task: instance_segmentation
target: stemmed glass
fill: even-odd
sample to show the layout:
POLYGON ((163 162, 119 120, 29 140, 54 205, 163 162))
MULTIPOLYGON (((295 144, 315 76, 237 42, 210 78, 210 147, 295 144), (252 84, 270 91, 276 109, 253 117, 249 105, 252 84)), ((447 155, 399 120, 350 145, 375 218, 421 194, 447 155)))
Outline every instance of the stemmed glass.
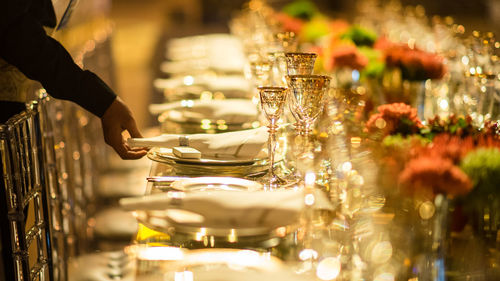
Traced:
POLYGON ((262 110, 269 122, 268 126, 269 130, 268 150, 269 156, 269 172, 264 178, 264 187, 268 189, 274 189, 287 183, 287 182, 276 175, 274 171, 276 140, 276 131, 278 127, 277 122, 282 114, 287 95, 288 89, 284 87, 258 87, 262 110))
POLYGON ((314 67, 315 61, 318 55, 314 53, 285 53, 285 57, 287 66, 287 75, 308 75, 312 74, 314 67))
POLYGON ((331 78, 329 76, 319 75, 288 75, 287 78, 288 84, 290 91, 290 97, 289 102, 290 110, 297 122, 296 127, 297 132, 301 135, 308 135, 312 131, 312 127, 315 121, 321 112, 323 107, 324 97, 329 87, 331 78))
POLYGON ((329 87, 330 81, 330 77, 321 75, 288 75, 287 79, 289 87, 289 105, 291 113, 296 121, 295 128, 297 135, 295 139, 295 149, 294 153, 295 161, 295 173, 294 177, 299 180, 303 178, 307 172, 313 169, 314 154, 312 151, 311 132, 315 121, 321 113, 323 107, 325 94, 329 87))

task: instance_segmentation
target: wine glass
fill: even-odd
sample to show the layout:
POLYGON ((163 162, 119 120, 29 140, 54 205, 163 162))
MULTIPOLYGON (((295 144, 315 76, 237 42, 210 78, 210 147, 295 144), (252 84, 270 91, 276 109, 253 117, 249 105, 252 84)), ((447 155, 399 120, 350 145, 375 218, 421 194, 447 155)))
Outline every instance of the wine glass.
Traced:
POLYGON ((308 75, 312 74, 314 67, 315 61, 318 55, 314 53, 300 53, 294 52, 296 53, 285 53, 285 57, 287 66, 287 75, 308 75))
POLYGON ((323 107, 324 98, 325 94, 329 88, 331 78, 329 76, 319 75, 288 75, 287 78, 290 94, 289 104, 290 110, 297 122, 296 127, 297 132, 301 135, 308 135, 312 131, 312 127, 315 121, 321 112, 323 107))
POLYGON ((270 189, 274 189, 282 185, 288 183, 276 175, 274 171, 274 160, 276 144, 276 130, 278 127, 277 122, 282 114, 287 95, 288 89, 284 87, 258 87, 262 110, 269 122, 268 126, 269 130, 268 150, 269 156, 269 170, 268 175, 264 177, 264 187, 270 189))

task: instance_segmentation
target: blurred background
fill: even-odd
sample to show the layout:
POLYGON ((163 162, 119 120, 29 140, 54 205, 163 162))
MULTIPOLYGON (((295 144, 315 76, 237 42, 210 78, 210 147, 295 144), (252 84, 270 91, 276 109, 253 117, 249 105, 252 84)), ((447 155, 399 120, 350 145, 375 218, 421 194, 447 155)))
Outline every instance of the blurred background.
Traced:
MULTIPOLYGON (((112 58, 110 62, 114 64, 113 77, 109 77, 115 90, 130 106, 141 128, 149 127, 153 121, 147 112, 147 106, 154 98, 153 79, 161 74, 154 72, 159 70, 158 64, 163 60, 164 48, 160 42, 164 42, 168 38, 212 32, 228 32, 227 24, 233 14, 240 9, 246 1, 242 0, 184 0, 180 1, 156 0, 114 0, 104 1, 94 0, 93 3, 106 2, 106 8, 100 9, 111 22, 113 29, 111 39, 111 50, 112 58)), ((428 15, 453 16, 456 22, 462 24, 467 28, 467 32, 477 29, 483 31, 494 31, 497 35, 500 28, 500 0, 402 0, 402 5, 423 5, 428 15)), ((315 2, 322 10, 343 18, 349 18, 356 12, 357 0, 316 0, 315 2)), ((277 8, 291 2, 283 0, 270 0, 269 3, 277 8)), ((87 62, 86 67, 90 68, 87 62)))

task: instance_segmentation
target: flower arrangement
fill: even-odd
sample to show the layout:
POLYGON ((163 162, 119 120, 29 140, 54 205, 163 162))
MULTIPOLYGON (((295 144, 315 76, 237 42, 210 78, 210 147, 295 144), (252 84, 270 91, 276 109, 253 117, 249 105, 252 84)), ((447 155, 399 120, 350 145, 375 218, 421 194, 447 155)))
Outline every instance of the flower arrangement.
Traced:
POLYGON ((343 33, 340 35, 340 39, 343 40, 349 40, 353 42, 356 46, 360 46, 373 47, 373 46, 377 39, 377 34, 374 32, 368 29, 363 28, 357 25, 353 25, 355 26, 352 26, 343 33))
POLYGON ((460 164, 461 169, 467 174, 474 184, 479 189, 482 194, 498 194, 500 191, 500 145, 495 147, 481 147, 466 154, 460 164))
POLYGON ((278 13, 275 15, 283 30, 284 31, 290 32, 294 32, 296 34, 300 34, 301 31, 305 23, 305 21, 299 18, 296 18, 282 12, 283 13, 278 13))
POLYGON ((352 69, 358 70, 363 70, 367 66, 368 62, 368 58, 363 55, 359 51, 354 45, 345 44, 335 48, 329 52, 328 57, 324 58, 324 66, 325 70, 330 71, 336 68, 340 68, 345 67, 352 69))
MULTIPOLYGON (((443 193, 451 197, 468 194, 473 187, 491 191, 493 186, 500 186, 500 182, 492 175, 500 175, 500 136, 497 123, 486 122, 481 128, 473 125, 472 120, 469 116, 463 117, 451 116, 447 119, 436 117, 428 120, 425 126, 420 121, 417 116, 416 109, 402 103, 397 103, 378 106, 378 113, 373 114, 366 123, 365 130, 368 139, 375 141, 374 149, 381 151, 379 159, 383 167, 389 167, 392 172, 388 177, 392 177, 396 174, 398 179, 397 184, 403 188, 404 193, 412 195, 419 192, 430 194, 443 193), (482 170, 483 165, 489 167, 482 170)), ((394 184, 395 180, 382 180, 394 184)))
POLYGON ((420 81, 428 79, 440 79, 446 74, 446 69, 443 58, 441 56, 421 50, 417 48, 411 48, 405 44, 393 44, 387 41, 387 39, 383 39, 383 41, 375 45, 375 47, 383 52, 387 67, 398 68, 401 70, 402 77, 404 80, 415 81, 420 81))
POLYGON ((417 110, 406 104, 402 103, 395 103, 391 104, 380 105, 377 109, 379 113, 373 114, 366 123, 366 132, 384 136, 398 134, 407 135, 417 133, 423 126, 417 115, 417 110))
POLYGON ((467 194, 472 188, 472 183, 465 173, 449 159, 440 157, 433 157, 425 155, 411 159, 405 166, 405 168, 399 176, 399 182, 404 192, 413 195, 419 193, 420 196, 437 195, 435 194, 444 193, 451 197, 467 194))

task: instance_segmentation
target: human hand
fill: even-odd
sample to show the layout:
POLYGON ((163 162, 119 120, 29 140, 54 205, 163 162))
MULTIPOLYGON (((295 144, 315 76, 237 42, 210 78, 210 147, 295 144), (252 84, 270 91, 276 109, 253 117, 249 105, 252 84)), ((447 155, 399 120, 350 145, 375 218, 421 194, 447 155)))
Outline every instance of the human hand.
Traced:
POLYGON ((126 140, 122 134, 123 131, 127 131, 132 138, 142 138, 142 136, 138 129, 135 121, 130 110, 119 97, 117 97, 103 115, 101 119, 105 142, 113 148, 122 159, 138 159, 143 157, 148 151, 144 148, 131 148, 127 145, 126 140))

